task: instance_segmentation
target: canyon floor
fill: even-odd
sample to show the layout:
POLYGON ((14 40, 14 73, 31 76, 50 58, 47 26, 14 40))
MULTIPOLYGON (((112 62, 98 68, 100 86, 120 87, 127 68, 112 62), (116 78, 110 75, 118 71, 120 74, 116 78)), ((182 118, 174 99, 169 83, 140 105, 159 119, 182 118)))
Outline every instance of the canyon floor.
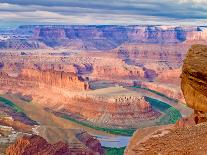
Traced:
MULTIPOLYGON (((21 95, 17 94, 11 94, 7 93, 7 94, 1 96, 10 100, 23 110, 24 113, 30 118, 41 124, 34 128, 35 133, 41 136, 51 143, 55 143, 59 141, 62 141, 68 144, 72 149, 85 147, 82 142, 77 139, 77 135, 83 132, 87 131, 91 135, 95 136, 101 142, 102 146, 107 147, 120 148, 125 147, 128 143, 131 137, 127 136, 117 135, 107 130, 105 131, 101 129, 88 126, 77 121, 72 120, 63 118, 48 111, 44 107, 39 104, 34 103, 23 100, 21 95)), ((91 95, 106 96, 120 96, 120 94, 125 94, 125 96, 137 95, 139 96, 141 94, 152 98, 167 104, 181 112, 181 115, 185 116, 192 112, 182 103, 179 103, 178 101, 171 99, 165 96, 142 88, 134 87, 123 87, 117 86, 113 87, 103 88, 87 92, 87 95, 91 95)), ((139 128, 150 126, 159 125, 159 123, 157 124, 162 117, 159 119, 140 122, 139 128)), ((155 108, 162 113, 163 117, 168 115, 168 113, 165 113, 158 107, 155 108)), ((168 124, 169 118, 168 121, 164 121, 160 124, 168 124)), ((121 135, 124 132, 120 132, 121 135)))

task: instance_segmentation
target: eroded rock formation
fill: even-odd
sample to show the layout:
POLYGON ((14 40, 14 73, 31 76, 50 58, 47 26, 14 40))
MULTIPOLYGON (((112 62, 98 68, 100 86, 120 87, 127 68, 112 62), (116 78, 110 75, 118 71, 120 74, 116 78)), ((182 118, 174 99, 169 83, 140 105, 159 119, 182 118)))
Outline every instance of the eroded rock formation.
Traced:
POLYGON ((15 77, 10 76, 6 73, 2 72, 0 74, 0 82, 2 86, 5 85, 16 85, 28 87, 52 87, 54 86, 59 88, 63 88, 67 90, 79 90, 79 91, 88 89, 88 84, 86 83, 82 80, 74 73, 66 73, 62 71, 47 70, 45 71, 30 69, 23 69, 21 73, 15 77))
POLYGON ((99 141, 98 139, 97 141, 97 139, 90 135, 86 132, 82 132, 76 135, 76 137, 84 144, 90 149, 94 151, 92 152, 88 151, 89 154, 93 154, 93 152, 96 152, 98 154, 99 152, 99 155, 103 155, 104 154, 104 150, 101 145, 99 141))
POLYGON ((67 116, 83 121, 83 120, 89 123, 94 125, 98 125, 108 127, 119 127, 126 128, 137 127, 142 124, 145 124, 145 121, 151 121, 155 120, 161 116, 161 113, 153 109, 149 103, 140 95, 119 95, 120 91, 128 91, 125 89, 120 88, 114 92, 114 94, 119 93, 113 97, 113 91, 111 96, 106 94, 110 89, 99 93, 89 92, 83 90, 87 89, 86 85, 83 81, 79 80, 77 76, 73 73, 67 73, 55 71, 44 71, 27 69, 23 69, 23 71, 16 77, 12 77, 7 74, 2 72, 0 78, 1 89, 3 89, 15 93, 21 92, 25 96, 30 96, 33 102, 51 110, 54 113, 62 117, 67 116), (98 108, 94 108, 95 105, 98 108))
POLYGON ((25 136, 19 139, 13 144, 8 147, 6 151, 6 154, 9 155, 34 155, 38 154, 45 155, 69 155, 71 154, 68 145, 62 142, 59 142, 55 144, 49 144, 46 140, 41 137, 36 135, 31 135, 33 136, 25 136))
POLYGON ((205 114, 207 111, 207 69, 206 71, 207 63, 207 46, 201 45, 194 45, 189 51, 184 62, 182 76, 181 74, 182 80, 181 85, 182 89, 187 105, 195 110, 195 119, 196 123, 207 121, 207 118, 205 114))
MULTIPOLYGON (((142 43, 165 44, 171 44, 184 42, 187 38, 194 38, 198 39, 199 38, 197 33, 203 33, 199 27, 186 27, 164 26, 141 26, 137 25, 131 26, 115 26, 111 25, 105 26, 95 26, 87 25, 83 26, 59 25, 24 25, 17 28, 14 34, 7 37, 0 39, 0 48, 25 49, 35 49, 49 47, 67 47, 77 49, 103 50, 113 49, 124 43, 142 43)), ((200 36, 204 35, 199 35, 200 36)))
POLYGON ((184 62, 183 68, 183 72, 181 76, 182 78, 182 82, 181 84, 182 88, 186 101, 187 105, 196 110, 200 111, 207 112, 207 90, 206 92, 207 84, 207 69, 206 71, 207 63, 207 46, 199 45, 194 45, 189 51, 184 62))

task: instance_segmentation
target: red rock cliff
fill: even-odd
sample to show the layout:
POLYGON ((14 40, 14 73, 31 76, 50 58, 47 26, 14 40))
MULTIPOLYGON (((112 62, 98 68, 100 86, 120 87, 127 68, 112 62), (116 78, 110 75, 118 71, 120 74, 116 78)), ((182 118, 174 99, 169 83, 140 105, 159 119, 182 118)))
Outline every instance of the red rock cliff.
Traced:
POLYGON ((74 73, 66 73, 62 71, 48 70, 41 70, 27 69, 23 69, 20 75, 17 77, 16 78, 8 76, 7 74, 3 73, 0 74, 0 83, 2 83, 2 85, 8 84, 9 85, 15 85, 24 86, 29 87, 27 86, 35 87, 56 86, 54 87, 63 88, 69 90, 84 90, 88 89, 88 84, 86 83, 82 80, 74 73))

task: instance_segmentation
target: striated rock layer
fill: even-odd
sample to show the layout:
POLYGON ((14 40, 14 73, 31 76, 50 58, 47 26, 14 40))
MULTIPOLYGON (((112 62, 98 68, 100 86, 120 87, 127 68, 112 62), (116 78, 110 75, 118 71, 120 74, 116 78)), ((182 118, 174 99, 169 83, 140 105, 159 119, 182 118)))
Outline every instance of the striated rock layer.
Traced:
POLYGON ((16 77, 9 76, 9 75, 3 72, 0 73, 0 81, 1 85, 16 85, 28 87, 43 87, 47 86, 51 87, 55 86, 60 88, 64 88, 68 90, 79 90, 79 91, 88 89, 88 85, 82 80, 74 73, 66 73, 62 71, 58 71, 50 70, 45 71, 30 69, 23 69, 21 73, 16 77))
POLYGON ((147 26, 134 25, 128 26, 101 25, 82 25, 78 26, 66 25, 24 25, 19 27, 15 30, 11 32, 9 31, 12 35, 8 35, 6 39, 0 39, 0 48, 7 49, 33 49, 44 48, 65 47, 73 49, 105 50, 114 49, 122 44, 129 43, 145 43, 166 44, 170 44, 181 43, 187 40, 194 39, 192 40, 204 38, 200 27, 191 27, 161 26, 155 26, 151 25, 147 26))
POLYGON ((181 74, 182 80, 181 85, 183 93, 185 97, 186 102, 188 106, 196 110, 204 112, 207 112, 207 90, 206 92, 207 84, 207 46, 201 45, 194 45, 189 51, 184 62, 182 76, 181 74))
POLYGON ((110 89, 99 92, 89 91, 85 91, 87 85, 82 81, 77 78, 74 73, 71 74, 62 72, 54 71, 46 71, 32 70, 24 69, 19 76, 15 77, 10 76, 5 73, 1 73, 0 81, 1 89, 2 89, 16 93, 19 92, 23 94, 31 97, 33 102, 40 104, 46 108, 57 114, 61 116, 69 116, 78 120, 87 122, 94 125, 98 125, 108 127, 115 127, 128 128, 137 127, 141 125, 145 124, 145 121, 151 121, 152 124, 156 122, 155 120, 161 116, 161 113, 153 109, 149 103, 139 94, 129 94, 124 95, 120 92, 127 92, 127 90, 121 87, 114 91, 114 93, 112 89, 112 95, 110 98, 110 94, 106 93, 111 90, 110 89))
POLYGON ((20 77, 21 78, 22 76, 22 79, 28 79, 32 81, 36 81, 39 84, 45 84, 51 86, 58 86, 59 88, 63 88, 71 90, 84 90, 88 89, 88 87, 87 83, 83 82, 75 73, 68 73, 55 71, 53 70, 43 71, 28 69, 23 69, 21 74, 20 77))

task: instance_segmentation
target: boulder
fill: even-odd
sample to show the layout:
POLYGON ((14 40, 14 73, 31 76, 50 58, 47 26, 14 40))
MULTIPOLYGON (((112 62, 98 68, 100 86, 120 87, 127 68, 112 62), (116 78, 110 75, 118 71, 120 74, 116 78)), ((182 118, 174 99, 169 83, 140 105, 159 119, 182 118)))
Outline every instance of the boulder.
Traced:
POLYGON ((71 154, 68 145, 62 142, 59 142, 55 144, 49 144, 45 139, 41 137, 36 135, 31 135, 33 136, 25 136, 19 139, 13 144, 8 147, 6 151, 6 154, 9 155, 46 155, 69 155, 71 154))
POLYGON ((185 60, 184 61, 181 78, 181 86, 187 105, 196 111, 207 112, 207 46, 201 45, 193 45, 189 50, 185 60))

